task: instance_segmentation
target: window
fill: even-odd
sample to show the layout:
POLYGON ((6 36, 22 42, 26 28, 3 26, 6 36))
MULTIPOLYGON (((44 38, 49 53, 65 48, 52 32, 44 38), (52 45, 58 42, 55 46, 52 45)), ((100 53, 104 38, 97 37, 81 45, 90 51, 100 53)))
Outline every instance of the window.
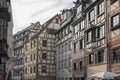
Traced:
POLYGON ((115 14, 112 18, 111 16, 111 24, 112 28, 113 28, 117 27, 120 23, 120 17, 118 13, 116 16, 115 14))
POLYGON ((77 72, 78 68, 78 63, 74 63, 74 72, 77 72))
POLYGON ((80 4, 77 8, 77 13, 78 15, 81 11, 82 10, 82 6, 80 4))
POLYGON ((72 48, 72 41, 69 41, 69 50, 73 49, 72 48))
POLYGON ((80 22, 80 29, 84 29, 85 23, 84 25, 84 20, 80 22))
POLYGON ((25 45, 25 49, 27 52, 27 45, 25 45))
POLYGON ((42 46, 47 47, 47 40, 42 40, 42 46))
POLYGON ((30 67, 30 73, 32 73, 32 67, 30 67))
POLYGON ((64 44, 63 44, 61 49, 62 55, 64 53, 65 49, 64 48, 64 44))
POLYGON ((76 45, 77 47, 77 43, 74 43, 74 52, 78 51, 77 50, 76 45))
POLYGON ((80 40, 80 49, 83 49, 84 47, 84 39, 80 40))
POLYGON ((65 53, 67 50, 67 43, 65 43, 65 53))
POLYGON ((47 53, 42 53, 42 60, 46 60, 47 58, 47 53))
POLYGON ((93 64, 94 62, 94 54, 90 54, 89 57, 89 64, 93 64))
POLYGON ((111 4, 115 3, 115 2, 119 0, 110 0, 111 4))
POLYGON ((94 12, 94 10, 93 10, 89 12, 89 21, 93 21, 95 17, 94 12))
POLYGON ((3 21, 0 17, 0 40, 2 38, 3 32, 3 21))
POLYGON ((30 59, 31 59, 32 62, 32 54, 30 59))
POLYGON ((42 66, 42 72, 45 73, 47 72, 47 70, 46 66, 42 66))
POLYGON ((61 70, 63 67, 63 59, 61 62, 61 70))
POLYGON ((27 74, 27 68, 25 68, 25 74, 27 74))
POLYGON ((116 48, 118 49, 114 49, 113 52, 113 61, 118 62, 120 61, 120 48, 116 48))
POLYGON ((72 66, 71 65, 71 58, 72 57, 68 58, 68 67, 72 66))
POLYGON ((30 44, 30 45, 32 49, 32 41, 30 44))
POLYGON ((87 42, 91 42, 92 38, 92 31, 91 31, 87 33, 87 42))
POLYGON ((36 67, 34 65, 34 74, 36 71, 36 67))
POLYGON ((84 70, 83 69, 83 61, 80 61, 80 71, 84 70))
POLYGON ((65 59, 65 65, 64 63, 65 67, 64 65, 65 69, 67 66, 67 59, 65 59))
POLYGON ((34 48, 36 45, 36 41, 34 39, 34 48))
POLYGON ((60 19, 56 18, 56 22, 58 25, 59 21, 59 20, 60 19))
POLYGON ((100 39, 105 37, 105 32, 104 25, 98 28, 98 38, 100 38, 100 39))
POLYGON ((98 5, 98 15, 102 14, 105 10, 105 8, 104 1, 102 2, 98 5))
POLYGON ((35 59, 35 52, 34 54, 34 61, 35 59))
POLYGON ((104 58, 103 60, 104 56, 103 53, 104 55, 104 51, 99 51, 98 54, 98 63, 99 63, 103 62, 104 58))
POLYGON ((27 57, 25 57, 25 62, 27 62, 27 57))

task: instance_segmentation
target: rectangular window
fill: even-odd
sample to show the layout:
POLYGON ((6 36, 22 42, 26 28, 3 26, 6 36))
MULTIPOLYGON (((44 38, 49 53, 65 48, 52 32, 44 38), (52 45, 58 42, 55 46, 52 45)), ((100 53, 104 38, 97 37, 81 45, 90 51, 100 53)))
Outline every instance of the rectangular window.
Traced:
POLYGON ((98 5, 98 15, 102 14, 105 10, 105 8, 104 1, 102 2, 98 5))
POLYGON ((83 39, 81 40, 80 41, 80 49, 84 49, 84 39, 83 39))
POLYGON ((99 51, 98 54, 98 63, 99 63, 103 62, 104 58, 104 51, 102 50, 103 51, 99 51))
POLYGON ((84 29, 85 25, 84 20, 80 22, 80 29, 84 29))
POLYGON ((47 67, 46 66, 42 66, 42 72, 45 73, 47 72, 47 67))
POLYGON ((69 45, 68 46, 70 51, 72 48, 72 41, 69 41, 69 45))
POLYGON ((34 74, 36 71, 36 67, 34 65, 34 74))
POLYGON ((116 16, 115 14, 112 18, 111 16, 111 24, 112 28, 113 28, 117 27, 120 23, 120 17, 118 13, 116 16))
POLYGON ((98 28, 98 38, 100 38, 100 39, 105 37, 105 31, 104 27, 105 29, 104 25, 98 28))
POLYGON ((67 50, 67 43, 65 43, 65 53, 67 50))
POLYGON ((46 60, 47 58, 47 53, 42 53, 42 60, 46 60))
POLYGON ((47 47, 47 40, 42 40, 42 46, 47 47))
POLYGON ((30 59, 31 59, 32 62, 32 54, 30 59))
POLYGON ((74 43, 74 52, 78 51, 77 50, 77 49, 76 46, 77 48, 77 43, 74 43))
POLYGON ((93 64, 94 62, 94 54, 90 54, 89 57, 89 64, 93 64))
POLYGON ((68 58, 68 67, 72 66, 71 65, 71 58, 72 57, 68 58))
POLYGON ((91 31, 87 33, 87 42, 91 42, 92 40, 92 31, 91 31))
POLYGON ((84 70, 83 69, 83 61, 80 61, 80 71, 84 70))
POLYGON ((0 39, 2 39, 3 33, 3 21, 0 17, 0 39))
POLYGON ((80 4, 77 8, 77 14, 79 14, 82 9, 82 6, 80 4))
POLYGON ((89 12, 89 21, 93 21, 95 17, 95 15, 94 10, 93 10, 89 12))
POLYGON ((114 49, 113 52, 113 61, 118 62, 120 62, 120 48, 116 48, 118 49, 114 49))
POLYGON ((119 0, 110 0, 111 4, 115 3, 115 2, 119 0))
POLYGON ((34 54, 34 61, 35 59, 35 52, 34 54))
POLYGON ((74 63, 74 72, 76 72, 77 71, 78 63, 74 63))

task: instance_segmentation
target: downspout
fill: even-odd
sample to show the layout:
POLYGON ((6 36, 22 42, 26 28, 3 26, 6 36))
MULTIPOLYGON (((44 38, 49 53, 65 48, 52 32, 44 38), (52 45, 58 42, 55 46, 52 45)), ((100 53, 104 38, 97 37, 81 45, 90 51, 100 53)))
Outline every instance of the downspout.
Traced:
POLYGON ((104 0, 105 2, 105 6, 106 4, 105 9, 105 16, 106 16, 105 20, 106 28, 105 27, 106 31, 106 35, 105 33, 106 37, 106 41, 107 53, 107 58, 106 56, 107 60, 107 71, 110 71, 110 55, 109 42, 109 15, 107 9, 108 11, 107 7, 108 9, 107 1, 109 0, 104 0))

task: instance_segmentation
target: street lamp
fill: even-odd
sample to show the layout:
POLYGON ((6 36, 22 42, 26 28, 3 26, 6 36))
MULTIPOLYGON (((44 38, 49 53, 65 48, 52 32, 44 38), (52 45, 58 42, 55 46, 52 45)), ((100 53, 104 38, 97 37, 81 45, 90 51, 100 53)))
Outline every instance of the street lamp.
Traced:
POLYGON ((4 69, 2 70, 4 71, 3 76, 3 80, 5 80, 6 73, 5 68, 6 68, 6 64, 7 58, 5 57, 1 57, 1 61, 3 64, 4 69))

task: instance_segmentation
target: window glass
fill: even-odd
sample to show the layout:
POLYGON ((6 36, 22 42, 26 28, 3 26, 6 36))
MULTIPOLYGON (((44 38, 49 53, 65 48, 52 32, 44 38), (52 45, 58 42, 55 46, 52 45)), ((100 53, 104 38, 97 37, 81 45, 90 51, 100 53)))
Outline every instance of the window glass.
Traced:
POLYGON ((102 14, 105 10, 105 8, 104 1, 102 2, 98 5, 98 14, 102 14))
POLYGON ((116 15, 111 18, 112 23, 111 21, 112 27, 116 27, 120 22, 120 18, 119 14, 116 15))
POLYGON ((89 21, 93 21, 95 17, 95 15, 94 10, 93 10, 89 12, 89 21))

